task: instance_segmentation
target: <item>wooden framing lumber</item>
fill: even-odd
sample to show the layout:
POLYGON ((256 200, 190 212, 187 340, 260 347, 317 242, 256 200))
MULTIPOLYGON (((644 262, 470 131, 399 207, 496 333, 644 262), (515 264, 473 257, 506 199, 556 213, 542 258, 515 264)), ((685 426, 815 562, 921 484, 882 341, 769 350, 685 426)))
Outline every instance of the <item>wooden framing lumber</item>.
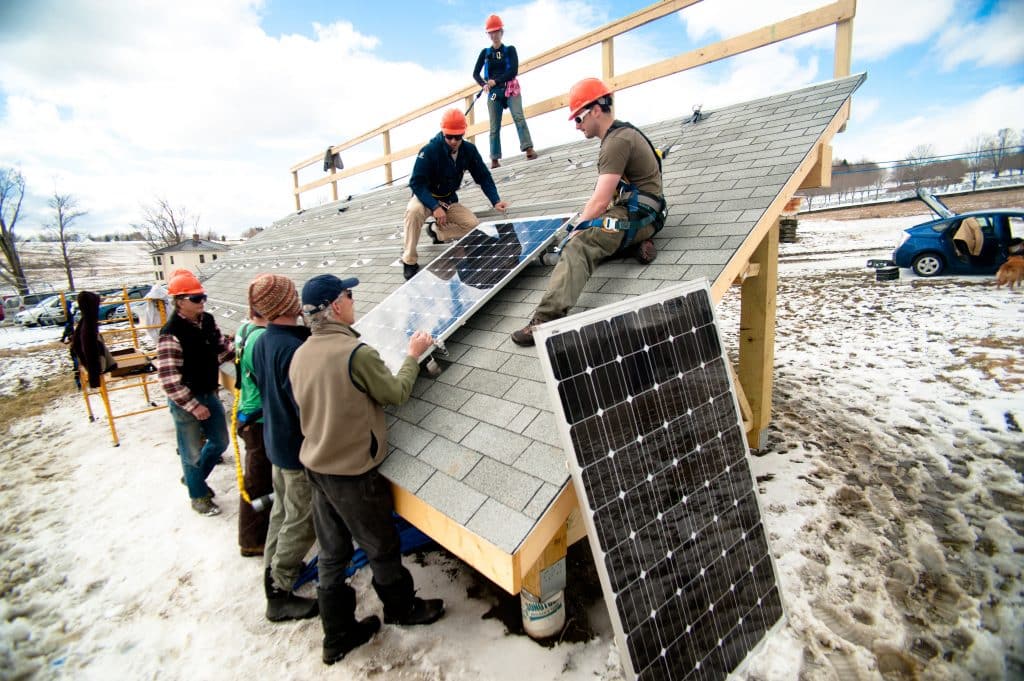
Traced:
POLYGON ((778 218, 762 239, 751 258, 751 262, 760 264, 760 276, 746 280, 742 285, 741 301, 738 380, 749 405, 750 423, 747 429, 748 444, 756 449, 763 445, 763 433, 770 421, 772 380, 774 360, 777 275, 778 269, 778 218))
POLYGON ((817 160, 815 164, 810 170, 800 185, 799 189, 827 187, 831 186, 832 148, 828 143, 823 141, 815 145, 815 149, 817 153, 817 160))

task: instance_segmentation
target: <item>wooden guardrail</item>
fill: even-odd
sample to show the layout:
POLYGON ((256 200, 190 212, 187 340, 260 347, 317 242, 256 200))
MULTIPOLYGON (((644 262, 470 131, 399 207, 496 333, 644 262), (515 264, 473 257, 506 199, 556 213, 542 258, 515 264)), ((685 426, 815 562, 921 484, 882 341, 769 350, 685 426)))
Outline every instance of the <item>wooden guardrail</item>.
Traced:
MULTIPOLYGON (((702 0, 663 0, 520 63, 519 74, 526 73, 598 44, 602 44, 602 78, 613 90, 617 91, 743 53, 830 26, 835 26, 834 77, 849 76, 851 63, 852 25, 856 10, 856 0, 841 0, 767 26, 618 75, 614 71, 614 37, 696 4, 702 0)), ((390 134, 393 129, 461 100, 469 107, 479 87, 473 83, 343 143, 329 147, 332 155, 380 136, 384 155, 354 167, 334 171, 316 180, 299 185, 299 171, 321 164, 325 156, 323 152, 305 159, 291 167, 296 210, 301 210, 301 194, 329 184, 332 188, 332 200, 338 200, 337 181, 383 166, 387 185, 393 182, 392 163, 416 155, 423 142, 392 152, 390 134)), ((567 93, 535 103, 523 110, 527 119, 567 106, 567 93)), ((489 122, 476 123, 471 110, 467 137, 489 130, 489 122)), ((503 126, 512 123, 507 113, 502 122, 503 126)))

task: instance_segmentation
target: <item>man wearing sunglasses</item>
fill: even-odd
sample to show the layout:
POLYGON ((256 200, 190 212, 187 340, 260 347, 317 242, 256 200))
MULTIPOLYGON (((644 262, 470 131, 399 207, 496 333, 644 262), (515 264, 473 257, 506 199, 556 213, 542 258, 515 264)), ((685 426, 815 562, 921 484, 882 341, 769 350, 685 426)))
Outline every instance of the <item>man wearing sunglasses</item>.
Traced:
POLYGON ((404 279, 409 280, 419 270, 417 247, 423 224, 431 214, 435 220, 435 227, 428 226, 427 231, 435 244, 462 237, 480 223, 473 212, 458 203, 457 189, 461 186, 464 174, 467 170, 496 210, 506 212, 508 203, 501 200, 492 177, 477 148, 463 139, 468 125, 465 115, 457 109, 449 109, 442 115, 441 130, 418 154, 409 183, 413 195, 408 203, 404 219, 405 236, 402 258, 404 279))
POLYGON ((220 364, 234 356, 232 340, 220 331, 211 315, 205 312, 206 293, 201 284, 191 271, 180 269, 173 272, 168 284, 168 293, 172 297, 174 310, 158 337, 156 363, 159 379, 168 399, 168 405, 175 425, 178 451, 184 474, 183 481, 187 488, 193 510, 202 515, 218 515, 221 509, 211 500, 214 494, 205 481, 229 443, 225 412, 218 395, 220 364))
POLYGON ((656 251, 652 238, 662 227, 668 209, 662 194, 661 158, 653 145, 642 132, 630 124, 615 120, 612 107, 612 91, 598 78, 586 78, 575 84, 569 91, 570 119, 587 139, 601 139, 597 183, 590 198, 572 227, 548 286, 529 323, 512 334, 512 341, 521 346, 534 346, 533 330, 536 325, 566 316, 577 301, 595 267, 605 259, 618 255, 631 255, 644 265, 654 262, 656 251))

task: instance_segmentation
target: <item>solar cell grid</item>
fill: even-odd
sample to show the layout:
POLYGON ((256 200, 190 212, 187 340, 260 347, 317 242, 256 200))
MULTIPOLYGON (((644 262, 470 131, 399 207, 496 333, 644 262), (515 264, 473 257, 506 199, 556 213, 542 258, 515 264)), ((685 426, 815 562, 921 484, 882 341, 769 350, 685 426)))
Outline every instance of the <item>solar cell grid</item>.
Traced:
POLYGON ((628 676, 641 679, 724 679, 782 619, 783 612, 747 457, 745 439, 707 285, 691 283, 547 324, 537 329, 538 346, 545 374, 558 403, 556 411, 572 472, 628 676))
POLYGON ((398 370, 405 358, 409 339, 416 330, 427 330, 439 341, 443 341, 460 327, 464 321, 478 309, 553 241, 555 232, 570 218, 566 215, 482 223, 448 248, 413 277, 358 320, 355 326, 363 341, 377 349, 384 361, 394 373, 398 370))

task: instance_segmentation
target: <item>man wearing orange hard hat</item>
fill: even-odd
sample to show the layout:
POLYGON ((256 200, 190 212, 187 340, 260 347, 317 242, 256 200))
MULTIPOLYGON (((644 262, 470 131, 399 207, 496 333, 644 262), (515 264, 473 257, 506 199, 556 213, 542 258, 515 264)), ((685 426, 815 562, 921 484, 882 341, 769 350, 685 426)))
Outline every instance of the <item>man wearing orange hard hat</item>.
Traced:
POLYGON ((512 341, 521 346, 534 346, 533 329, 539 324, 566 316, 577 301, 595 267, 602 261, 612 256, 629 255, 645 265, 655 261, 656 251, 652 238, 663 226, 667 208, 663 195, 660 153, 640 130, 630 124, 614 119, 612 90, 598 78, 586 78, 573 85, 569 92, 569 118, 587 139, 601 139, 597 182, 590 198, 577 218, 572 222, 568 236, 546 290, 529 323, 512 334, 512 341))
POLYGON ((168 398, 168 406, 175 425, 178 452, 183 470, 183 482, 187 488, 193 510, 202 515, 217 515, 221 510, 212 500, 213 492, 206 483, 207 478, 229 443, 225 412, 218 395, 220 364, 234 356, 232 340, 220 331, 211 315, 205 311, 206 293, 201 283, 191 271, 178 268, 169 278, 167 290, 173 301, 173 313, 160 331, 155 362, 160 382, 168 398))
POLYGON ((495 209, 505 213, 508 203, 501 200, 492 177, 475 146, 463 139, 468 125, 465 115, 459 109, 449 109, 442 115, 440 132, 420 150, 414 165, 409 184, 413 194, 407 206, 404 220, 405 232, 402 260, 404 279, 410 279, 419 270, 417 247, 423 223, 432 214, 435 220, 435 226, 426 226, 434 244, 462 237, 480 223, 473 212, 459 203, 457 192, 467 169, 495 209))

